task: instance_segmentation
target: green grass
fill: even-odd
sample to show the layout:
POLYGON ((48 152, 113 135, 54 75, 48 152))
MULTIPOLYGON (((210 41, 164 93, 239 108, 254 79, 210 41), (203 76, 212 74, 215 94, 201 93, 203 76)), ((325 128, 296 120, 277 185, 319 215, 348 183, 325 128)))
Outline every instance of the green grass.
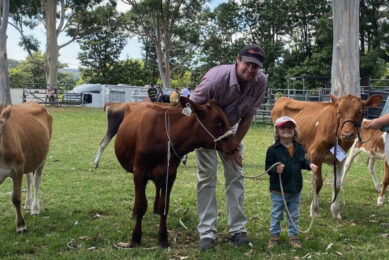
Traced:
MULTIPOLYGON (((171 197, 171 206, 168 218, 169 239, 171 244, 170 249, 162 249, 157 246, 157 236, 159 217, 151 212, 154 195, 154 186, 151 182, 147 187, 147 195, 149 202, 149 209, 144 218, 142 246, 134 249, 119 249, 115 246, 120 242, 130 242, 132 228, 135 223, 131 218, 134 196, 134 188, 131 174, 124 171, 116 160, 113 149, 113 140, 104 152, 98 170, 93 169, 93 162, 101 139, 105 133, 106 123, 105 115, 102 109, 72 108, 49 107, 49 111, 54 117, 53 135, 41 186, 41 214, 33 217, 24 211, 29 234, 25 235, 17 235, 15 227, 15 211, 10 198, 12 183, 9 177, 0 187, 0 259, 7 259, 122 259, 126 258, 131 259, 247 259, 287 259, 302 258, 310 254, 312 258, 329 259, 342 255, 345 259, 387 258, 389 251, 389 240, 381 235, 389 233, 389 227, 381 226, 381 223, 389 223, 389 202, 379 209, 376 205, 377 194, 365 164, 366 156, 362 154, 354 163, 347 177, 344 189, 339 196, 343 221, 339 222, 332 221, 330 210, 332 169, 326 166, 324 170, 324 185, 319 198, 321 217, 316 219, 309 234, 301 235, 303 249, 291 250, 287 244, 286 219, 284 220, 280 246, 272 250, 267 250, 271 203, 268 190, 268 177, 264 176, 262 180, 245 180, 245 209, 248 219, 248 234, 254 245, 253 249, 237 248, 228 241, 228 232, 226 216, 223 174, 219 172, 217 194, 219 209, 218 229, 220 236, 215 249, 207 252, 199 252, 198 247, 196 200, 196 167, 194 154, 190 152, 187 166, 180 165, 171 197), (186 230, 180 223, 180 219, 187 226, 186 230)), ((245 140, 244 169, 246 175, 257 175, 264 170, 265 155, 267 148, 272 142, 272 126, 264 124, 258 124, 251 128, 245 140)), ((311 173, 305 171, 302 198, 300 223, 302 229, 306 229, 310 223, 309 208, 311 197, 311 173)), ((381 179, 384 164, 380 161, 376 168, 381 179)))

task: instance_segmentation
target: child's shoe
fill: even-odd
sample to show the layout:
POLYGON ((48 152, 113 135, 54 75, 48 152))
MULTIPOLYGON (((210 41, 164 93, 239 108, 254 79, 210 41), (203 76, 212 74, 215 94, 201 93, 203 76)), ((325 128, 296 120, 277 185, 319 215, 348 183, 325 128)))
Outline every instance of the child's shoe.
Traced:
POLYGON ((278 245, 279 243, 279 236, 275 235, 270 235, 268 246, 268 249, 270 249, 278 245))
POLYGON ((290 236, 289 239, 289 245, 293 248, 298 249, 296 248, 300 248, 302 247, 301 242, 298 236, 299 235, 294 235, 296 236, 290 236))

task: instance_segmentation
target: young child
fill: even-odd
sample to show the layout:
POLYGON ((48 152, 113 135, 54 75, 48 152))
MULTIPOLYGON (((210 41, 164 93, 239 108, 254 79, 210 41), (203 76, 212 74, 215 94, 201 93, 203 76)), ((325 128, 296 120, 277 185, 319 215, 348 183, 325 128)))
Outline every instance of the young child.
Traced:
MULTIPOLYGON (((270 230, 270 236, 268 248, 272 248, 278 244, 281 230, 280 223, 283 218, 283 212, 285 209, 283 202, 279 179, 280 173, 288 209, 297 228, 299 227, 299 216, 300 194, 303 186, 302 169, 317 171, 317 166, 309 161, 305 159, 305 151, 302 145, 297 142, 298 134, 296 128, 296 122, 288 116, 284 116, 277 119, 275 123, 275 143, 268 148, 266 156, 266 169, 269 169, 274 163, 279 162, 281 163, 269 171, 270 179, 270 188, 272 203, 270 230)), ((289 243, 292 248, 301 248, 301 243, 298 236, 298 231, 293 225, 288 215, 287 216, 288 223, 289 243)))

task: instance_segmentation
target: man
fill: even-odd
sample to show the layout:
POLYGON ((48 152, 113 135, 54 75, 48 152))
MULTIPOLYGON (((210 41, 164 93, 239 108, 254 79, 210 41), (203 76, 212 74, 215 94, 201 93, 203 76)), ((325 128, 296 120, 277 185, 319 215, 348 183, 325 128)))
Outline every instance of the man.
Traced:
MULTIPOLYGON (((255 44, 248 44, 240 51, 235 64, 217 66, 209 70, 202 79, 201 83, 191 92, 190 99, 200 104, 204 103, 209 99, 215 99, 226 114, 233 129, 238 142, 242 141, 250 127, 253 117, 264 97, 267 84, 267 77, 260 70, 263 66, 265 54, 262 48, 255 44)), ((198 212, 200 220, 198 227, 200 238, 199 247, 203 250, 214 248, 217 237, 217 208, 216 201, 217 151, 209 149, 196 149, 198 189, 198 212)), ((249 245, 250 241, 247 237, 246 225, 247 219, 244 213, 244 186, 242 174, 242 159, 241 155, 243 147, 242 142, 240 151, 233 156, 228 157, 224 154, 219 153, 223 163, 224 171, 228 222, 231 241, 238 246, 249 245)))
POLYGON ((151 84, 148 90, 148 95, 151 102, 156 102, 157 94, 157 90, 153 84, 151 84))

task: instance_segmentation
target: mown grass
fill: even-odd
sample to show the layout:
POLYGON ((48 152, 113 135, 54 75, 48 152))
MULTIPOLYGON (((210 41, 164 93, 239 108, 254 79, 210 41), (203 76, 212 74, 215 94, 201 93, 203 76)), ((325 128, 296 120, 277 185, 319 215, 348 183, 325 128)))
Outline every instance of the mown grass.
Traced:
MULTIPOLYGON (((168 249, 162 249, 157 246, 157 236, 159 216, 152 214, 151 210, 154 197, 154 187, 151 182, 147 187, 147 196, 149 200, 149 209, 144 218, 142 246, 134 249, 117 248, 118 242, 130 242, 131 231, 135 223, 131 218, 132 208, 134 200, 134 188, 131 174, 124 171, 117 162, 113 149, 113 142, 108 146, 102 157, 99 169, 93 169, 93 162, 101 139, 105 133, 106 123, 105 115, 102 109, 95 109, 62 107, 48 107, 54 118, 53 136, 41 186, 41 214, 33 217, 24 211, 29 234, 20 236, 15 230, 15 212, 10 197, 12 183, 9 177, 0 187, 0 259, 7 259, 144 259, 259 259, 263 258, 276 259, 309 258, 331 259, 341 256, 348 259, 387 258, 389 251, 388 239, 389 227, 381 224, 389 222, 389 202, 380 208, 375 205, 377 195, 365 164, 366 156, 362 155, 355 161, 347 178, 344 189, 339 195, 342 207, 342 222, 336 222, 331 219, 330 209, 332 170, 329 166, 324 168, 325 183, 320 195, 321 217, 316 219, 309 234, 301 235, 303 249, 291 250, 287 244, 286 220, 284 220, 280 246, 272 250, 267 250, 268 234, 271 203, 268 190, 268 177, 264 176, 262 180, 246 180, 245 203, 246 214, 249 219, 248 226, 249 236, 255 246, 251 249, 234 247, 229 241, 226 217, 223 174, 219 172, 217 194, 219 209, 218 229, 220 235, 216 248, 207 252, 198 251, 198 236, 196 228, 198 221, 196 210, 196 169, 194 153, 190 153, 188 164, 179 166, 177 179, 171 195, 171 206, 168 219, 169 239, 172 246, 168 249), (187 228, 180 224, 180 220, 187 228)), ((257 175, 263 171, 266 149, 272 142, 272 126, 265 124, 258 124, 251 128, 245 140, 244 167, 246 175, 257 175)), ((310 223, 309 208, 311 197, 311 173, 305 171, 300 220, 301 228, 306 229, 310 223)), ((381 179, 384 164, 380 162, 376 167, 381 179)))

